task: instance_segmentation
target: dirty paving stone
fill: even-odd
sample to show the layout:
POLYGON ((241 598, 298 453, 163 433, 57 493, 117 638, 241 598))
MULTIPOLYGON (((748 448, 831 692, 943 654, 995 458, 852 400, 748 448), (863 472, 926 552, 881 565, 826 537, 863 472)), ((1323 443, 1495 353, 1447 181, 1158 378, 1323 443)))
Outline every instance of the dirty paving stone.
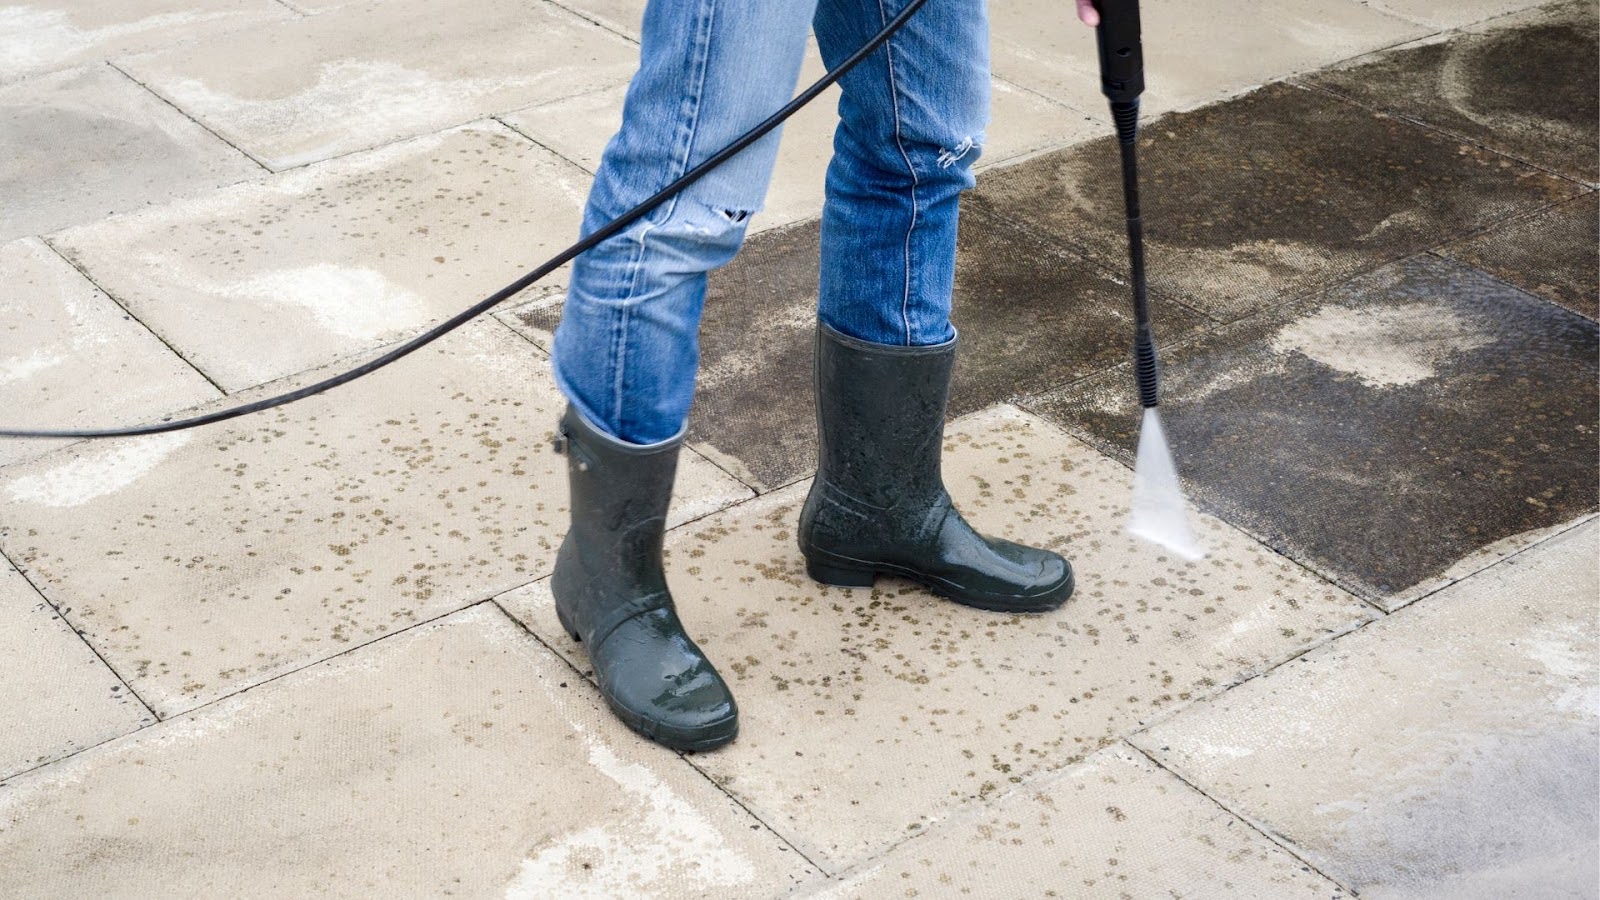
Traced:
MULTIPOLYGON (((0 731, 0 780, 142 727, 154 721, 150 713, 43 598, 7 561, 0 557, 0 709, 5 710, 9 726, 0 731)), ((4 803, 5 791, 0 787, 0 803, 4 803)))
POLYGON ((1381 53, 1303 78, 1306 84, 1326 89, 1392 114, 1413 119, 1574 178, 1594 183, 1600 176, 1600 20, 1592 0, 1557 4, 1450 37, 1381 53))
POLYGON ((1591 521, 1250 682, 1168 719, 1132 740, 1185 780, 1288 842, 1319 869, 1370 898, 1592 897, 1600 879, 1594 840, 1600 828, 1600 710, 1595 701, 1600 647, 1596 631, 1595 598, 1600 595, 1600 524, 1591 521))
POLYGON ((92 65, 31 78, 0 89, 0 241, 39 234, 264 175, 260 167, 114 69, 105 65, 92 65))
POLYGON ((1475 267, 1509 283, 1593 319, 1600 317, 1600 193, 1591 192, 1583 197, 1524 219, 1439 249, 1437 253, 1475 267))
MULTIPOLYGON (((1167 433, 1185 481, 1207 508, 1390 610, 1452 579, 1453 563, 1491 546, 1502 556, 1536 534, 1595 510, 1597 502, 1596 324, 1454 262, 1423 254, 1363 276, 1327 293, 1165 351, 1162 410, 1167 433)), ((1027 401, 1023 405, 1131 462, 1139 420, 1136 401, 1123 388, 1126 371, 1114 371, 1027 401)))
POLYGON ((342 7, 319 15, 245 30, 199 44, 119 60, 134 77, 275 171, 290 168, 454 126, 490 115, 627 81, 637 64, 637 46, 551 3, 528 4, 517 0, 457 0, 445 16, 432 0, 393 0, 342 7))
MULTIPOLYGON (((1076 596, 1060 611, 1033 617, 985 613, 942 600, 906 581, 882 577, 870 591, 824 587, 806 577, 794 529, 809 482, 801 482, 670 532, 666 564, 669 582, 685 626, 727 678, 740 704, 741 732, 735 744, 692 761, 818 863, 833 871, 865 861, 969 804, 1013 789, 1031 774, 1077 762, 1160 715, 1261 671, 1376 614, 1370 608, 1212 517, 1195 520, 1210 557, 1185 563, 1123 533, 1132 473, 1039 419, 1002 405, 961 419, 948 432, 943 467, 954 500, 981 532, 1058 550, 1074 561, 1076 596)), ((589 668, 583 649, 560 630, 545 579, 496 599, 576 666, 589 668)))
MULTIPOLYGON (((688 436, 694 445, 764 491, 812 472, 816 465, 814 361, 819 226, 814 222, 757 235, 731 265, 712 274, 700 335, 702 360, 688 436)), ((1128 357, 1133 331, 1129 290, 1085 259, 1035 239, 1025 230, 977 209, 962 213, 952 319, 961 338, 948 413, 957 416, 1089 375, 1128 357)), ((1207 321, 1195 312, 1156 298, 1156 327, 1164 339, 1188 333, 1207 321)), ((560 305, 543 301, 517 311, 519 324, 546 347, 560 317, 560 305)))
MULTIPOLYGON (((1319 91, 1279 83, 1232 101, 1148 122, 1139 143, 1142 197, 1151 287, 1209 316, 1231 321, 1522 212, 1578 195, 1581 186, 1413 123, 1380 115, 1319 91)), ((1126 235, 1116 139, 1105 138, 1045 155, 992 174, 971 196, 971 202, 1113 267, 1126 266, 1126 235)))
POLYGON ((1336 884, 1307 869, 1302 862, 1127 745, 1118 742, 1059 774, 1028 784, 991 805, 941 823, 856 870, 795 892, 807 900, 889 897, 997 897, 1131 898, 1181 896, 1231 898, 1340 898, 1348 895, 1336 884))
POLYGON ((774 896, 817 871, 680 759, 628 733, 563 663, 487 602, 176 720, 171 720, 0 785, 0 859, 8 897, 373 897, 666 897, 705 898, 774 896))
MULTIPOLYGON (((564 403, 549 377, 547 364, 526 342, 494 320, 479 320, 405 361, 336 391, 205 430, 86 444, 0 470, 0 546, 162 717, 176 714, 547 574, 567 524, 566 461, 549 447, 564 403)), ((750 491, 696 456, 681 464, 671 522, 686 521, 750 496, 750 491)), ((333 374, 317 370, 236 398, 243 402, 333 374)))

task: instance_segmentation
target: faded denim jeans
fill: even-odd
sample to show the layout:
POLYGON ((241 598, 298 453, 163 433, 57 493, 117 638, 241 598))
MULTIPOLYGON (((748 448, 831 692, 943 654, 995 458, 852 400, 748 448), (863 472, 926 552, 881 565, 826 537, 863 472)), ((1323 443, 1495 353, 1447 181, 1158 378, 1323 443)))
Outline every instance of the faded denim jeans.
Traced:
MULTIPOLYGON (((989 113, 988 33, 985 0, 929 0, 898 34, 844 77, 822 221, 818 318, 859 340, 898 345, 932 345, 954 339, 950 317, 959 192, 971 187, 989 113)), ((780 138, 775 131, 633 225, 575 260, 562 318, 554 337, 553 369, 557 385, 580 414, 603 431, 632 444, 650 444, 678 438, 686 427, 699 360, 698 329, 710 271, 731 261, 766 193, 780 138)), ((810 24, 830 69, 862 45, 903 7, 905 0, 649 0, 643 21, 641 65, 626 94, 623 125, 605 150, 584 214, 583 233, 588 234, 673 180, 783 105, 794 95, 810 24)))

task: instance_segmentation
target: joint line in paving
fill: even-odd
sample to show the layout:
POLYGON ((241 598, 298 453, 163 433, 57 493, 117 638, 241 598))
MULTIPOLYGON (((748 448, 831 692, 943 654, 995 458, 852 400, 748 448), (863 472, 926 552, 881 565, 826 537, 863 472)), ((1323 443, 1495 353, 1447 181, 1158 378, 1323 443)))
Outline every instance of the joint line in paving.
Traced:
POLYGON ((248 159, 266 172, 271 173, 275 171, 262 161, 193 116, 156 90, 139 80, 110 60, 106 60, 106 65, 174 110, 188 120, 248 159))
POLYGON ((640 44, 638 39, 580 11, 555 0, 543 0, 548 4, 587 22, 605 31, 623 39, 637 48, 640 44))

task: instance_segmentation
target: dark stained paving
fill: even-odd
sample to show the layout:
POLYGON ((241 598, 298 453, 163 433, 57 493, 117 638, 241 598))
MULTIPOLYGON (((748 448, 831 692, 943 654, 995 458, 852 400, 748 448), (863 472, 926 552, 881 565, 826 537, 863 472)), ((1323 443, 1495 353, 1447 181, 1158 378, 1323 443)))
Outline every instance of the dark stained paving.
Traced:
POLYGON ((1597 318, 1597 287, 1600 283, 1600 198, 1600 194, 1590 193, 1579 199, 1440 249, 1441 254, 1477 267, 1503 280, 1592 318, 1597 318))
MULTIPOLYGON (((1374 112, 1319 91, 1279 83, 1234 100, 1152 121, 1145 127, 1140 144, 1143 197, 1152 286, 1195 309, 1224 320, 1236 319, 1517 214, 1578 194, 1580 186, 1437 131, 1374 112)), ((1114 138, 1105 138, 1004 169, 981 183, 972 199, 1001 217, 1031 225, 1038 234, 1114 266, 1124 258, 1121 187, 1114 138)))
POLYGON ((1597 179, 1600 112, 1594 87, 1600 79, 1600 46, 1596 39, 1596 5, 1590 0, 1550 6, 1532 15, 1516 17, 1514 24, 1477 34, 1459 34, 1446 41, 1380 53, 1355 65, 1310 76, 1304 82, 1347 96, 1372 107, 1405 116, 1590 183, 1597 179))
MULTIPOLYGON (((1325 294, 1225 328, 1165 352, 1163 416, 1181 470, 1201 505, 1252 531, 1280 551, 1311 565, 1358 593, 1383 604, 1476 550, 1505 538, 1567 522, 1597 507, 1597 334, 1594 322, 1454 262, 1425 253, 1353 280, 1325 294)), ((1023 404, 1131 460, 1139 413, 1124 387, 1126 371, 1112 371, 1023 404)))

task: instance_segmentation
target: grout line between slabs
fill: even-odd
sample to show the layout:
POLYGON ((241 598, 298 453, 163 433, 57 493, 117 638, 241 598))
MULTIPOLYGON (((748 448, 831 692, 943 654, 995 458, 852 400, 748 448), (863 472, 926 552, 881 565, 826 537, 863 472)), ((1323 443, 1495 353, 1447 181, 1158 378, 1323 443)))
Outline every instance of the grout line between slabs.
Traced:
POLYGON ((261 160, 225 137, 203 122, 193 116, 156 90, 138 79, 112 61, 107 59, 105 64, 110 68, 175 111, 189 121, 252 162, 268 174, 273 174, 274 170, 261 160))

